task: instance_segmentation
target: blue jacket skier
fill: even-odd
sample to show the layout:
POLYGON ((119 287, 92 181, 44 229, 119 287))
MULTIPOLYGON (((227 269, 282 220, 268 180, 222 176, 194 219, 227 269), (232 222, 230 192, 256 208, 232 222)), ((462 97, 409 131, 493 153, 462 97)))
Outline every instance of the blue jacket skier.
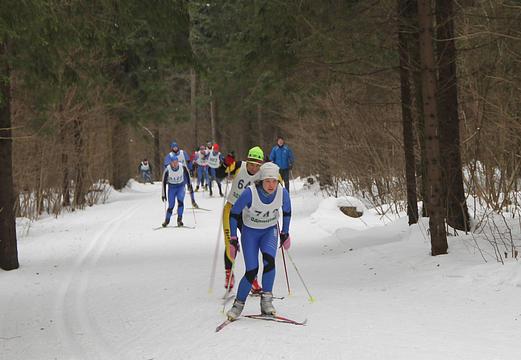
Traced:
POLYGON ((289 191, 289 173, 293 166, 294 158, 292 150, 285 144, 285 140, 282 136, 278 136, 277 141, 277 145, 274 146, 270 154, 270 160, 279 166, 281 178, 283 179, 285 188, 289 191))
POLYGON ((230 247, 234 253, 240 250, 237 237, 237 222, 242 219, 241 242, 246 271, 239 285, 236 298, 232 307, 227 313, 228 319, 233 321, 239 317, 244 307, 246 300, 258 271, 259 265, 259 250, 262 255, 263 263, 262 287, 263 291, 261 295, 261 313, 267 315, 275 315, 276 311, 272 304, 273 296, 272 292, 275 276, 275 261, 278 237, 280 237, 280 245, 286 249, 290 247, 289 229, 291 214, 291 204, 289 194, 279 183, 279 167, 273 163, 265 163, 260 168, 258 181, 246 188, 232 207, 230 220, 231 230, 230 247), (280 234, 278 222, 282 207, 283 222, 280 234))
POLYGON ((183 150, 181 150, 177 142, 173 141, 170 145, 171 151, 165 156, 163 164, 165 168, 170 164, 170 159, 172 156, 176 156, 181 164, 185 166, 190 170, 192 165, 190 161, 190 158, 187 153, 183 150))
POLYGON ((171 156, 169 165, 164 169, 162 184, 162 200, 163 202, 168 199, 168 208, 165 216, 165 220, 162 224, 163 228, 169 224, 175 204, 176 200, 178 205, 177 212, 177 226, 183 226, 182 217, 184 208, 185 186, 187 186, 192 194, 193 192, 192 185, 191 185, 187 167, 181 164, 179 160, 176 156, 171 156))

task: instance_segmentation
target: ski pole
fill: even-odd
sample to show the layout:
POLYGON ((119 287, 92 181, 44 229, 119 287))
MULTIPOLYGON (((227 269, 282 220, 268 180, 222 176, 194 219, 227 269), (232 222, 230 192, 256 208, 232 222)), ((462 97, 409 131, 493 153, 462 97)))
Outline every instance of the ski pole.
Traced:
MULTIPOLYGON (((232 264, 231 273, 228 279, 227 286, 225 294, 223 298, 223 300, 225 300, 230 291, 231 281, 233 275, 234 277, 234 271, 236 260, 235 262, 235 258, 232 264)), ((223 306, 221 312, 222 313, 224 314, 225 310, 226 303, 227 302, 223 301, 223 306)), ((237 257, 237 254, 236 255, 237 257)))
POLYGON ((311 294, 302 277, 294 261, 293 260, 291 255, 289 251, 287 253, 290 260, 290 261, 295 269, 295 270, 301 281, 309 297, 309 301, 311 302, 315 302, 315 299, 311 294))
MULTIPOLYGON (((285 257, 284 248, 281 246, 280 246, 282 254, 283 259, 283 263, 285 272, 285 276, 288 290, 288 296, 292 295, 291 294, 289 280, 288 275, 286 262, 285 257)), ((279 235, 280 233, 280 226, 278 222, 277 223, 277 231, 279 235)))
POLYGON ((295 179, 293 175, 292 170, 290 170, 290 174, 293 186, 293 191, 296 192, 296 190, 295 179))
POLYGON ((224 208, 226 201, 226 196, 228 191, 228 187, 229 183, 227 178, 229 174, 227 170, 226 184, 223 199, 222 208, 218 230, 217 237, 213 261, 209 288, 208 293, 211 294, 213 290, 214 283, 218 257, 218 253, 220 245, 220 238, 222 233, 222 229, 224 212, 224 208))
POLYGON ((284 248, 282 246, 281 248, 282 253, 284 268, 285 272, 285 276, 288 290, 288 296, 292 295, 291 294, 290 286, 288 276, 287 267, 286 263, 285 256, 284 248))
POLYGON ((194 219, 194 224, 196 227, 197 223, 196 218, 195 211, 194 207, 192 205, 192 211, 194 219))

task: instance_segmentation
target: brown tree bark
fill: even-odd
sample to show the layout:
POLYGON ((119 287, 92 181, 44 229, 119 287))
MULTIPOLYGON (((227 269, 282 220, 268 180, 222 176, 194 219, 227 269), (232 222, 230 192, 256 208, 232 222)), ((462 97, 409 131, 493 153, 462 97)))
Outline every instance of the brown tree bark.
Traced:
POLYGON ((445 228, 444 213, 442 198, 443 194, 442 185, 441 160, 439 138, 439 124, 437 112, 437 82, 433 42, 433 15, 430 0, 418 0, 418 17, 420 29, 420 53, 422 68, 422 84, 423 100, 425 116, 425 134, 426 158, 428 186, 427 191, 428 203, 429 225, 431 240, 431 254, 434 256, 447 253, 448 248, 445 228))
POLYGON ((196 74, 193 68, 190 71, 190 119, 193 125, 194 129, 194 146, 197 147, 199 146, 198 130, 197 117, 197 106, 196 102, 197 88, 197 79, 196 74))
POLYGON ((111 182, 115 189, 118 190, 122 189, 126 184, 130 177, 129 154, 129 137, 128 126, 120 121, 119 119, 113 119, 112 140, 112 165, 111 169, 112 171, 111 182))
POLYGON ((66 145, 67 141, 68 128, 66 120, 62 116, 62 106, 60 109, 60 115, 59 122, 60 120, 59 135, 60 141, 62 145, 61 154, 62 180, 62 206, 67 207, 71 205, 70 196, 70 178, 69 163, 67 147, 66 145))
POLYGON ((87 184, 86 179, 86 165, 85 157, 86 157, 84 145, 84 135, 81 120, 77 117, 73 122, 73 134, 75 161, 74 195, 73 204, 75 209, 80 209, 84 208, 86 201, 87 184))
POLYGON ((210 113, 211 129, 211 133, 212 141, 216 142, 217 141, 216 118, 215 104, 215 100, 213 97, 213 92, 210 88, 209 92, 210 98, 210 113))
POLYGON ((159 127, 157 124, 156 127, 153 132, 154 138, 154 159, 153 159, 155 178, 158 182, 159 181, 161 180, 162 170, 163 168, 161 160, 160 143, 160 138, 159 127))
POLYGON ((414 95, 416 123, 417 142, 416 146, 419 147, 419 151, 420 157, 416 161, 419 171, 420 176, 419 189, 420 196, 423 203, 421 217, 427 217, 428 201, 428 197, 426 193, 427 187, 426 155, 425 136, 425 118, 423 105, 422 82, 422 73, 419 44, 418 4, 416 0, 413 0, 408 3, 410 15, 410 23, 412 35, 412 40, 409 44, 409 51, 412 76, 414 87, 414 95))
POLYGON ((0 150, 0 177, 2 184, 0 187, 0 267, 5 270, 13 270, 19 267, 17 248, 16 226, 14 209, 15 201, 13 182, 12 155, 11 108, 10 67, 6 60, 8 48, 6 42, 0 42, 0 150))
POLYGON ((447 223, 455 229, 468 231, 470 227, 468 209, 466 203, 463 181, 460 147, 460 137, 458 103, 456 48, 454 38, 454 19, 453 0, 437 0, 436 5, 437 31, 437 52, 439 64, 438 75, 438 108, 440 131, 440 142, 441 160, 444 165, 442 169, 444 196, 444 205, 446 209, 447 223))
POLYGON ((409 226, 418 222, 418 212, 416 186, 416 174, 414 148, 412 110, 413 104, 410 87, 409 76, 409 71, 411 68, 409 52, 409 47, 411 28, 410 24, 411 12, 411 3, 416 0, 398 0, 399 24, 398 34, 399 42, 400 66, 401 98, 404 152, 405 158, 406 190, 407 188, 407 208, 408 220, 409 226))
MULTIPOLYGON (((257 118, 256 116, 257 124, 258 137, 259 145, 264 149, 265 147, 263 129, 263 121, 262 106, 261 104, 257 104, 256 110, 257 118)), ((268 149, 268 147, 265 148, 268 149)))

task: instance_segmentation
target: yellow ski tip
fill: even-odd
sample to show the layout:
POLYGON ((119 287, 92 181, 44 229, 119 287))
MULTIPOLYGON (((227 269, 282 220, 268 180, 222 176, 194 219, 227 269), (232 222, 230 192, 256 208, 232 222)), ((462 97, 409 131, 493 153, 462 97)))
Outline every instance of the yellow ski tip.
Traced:
POLYGON ((316 302, 316 299, 312 296, 311 295, 309 299, 310 303, 312 303, 316 302))

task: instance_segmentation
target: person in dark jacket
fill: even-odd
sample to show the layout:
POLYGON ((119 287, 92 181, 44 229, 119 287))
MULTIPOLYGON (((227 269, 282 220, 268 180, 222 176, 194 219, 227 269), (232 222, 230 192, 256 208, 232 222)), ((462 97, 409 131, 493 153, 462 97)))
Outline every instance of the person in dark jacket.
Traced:
POLYGON ((294 158, 292 150, 285 144, 285 140, 282 136, 278 136, 277 141, 277 145, 273 147, 270 156, 270 160, 278 166, 280 174, 284 182, 284 185, 289 193, 289 174, 294 162, 294 158))

